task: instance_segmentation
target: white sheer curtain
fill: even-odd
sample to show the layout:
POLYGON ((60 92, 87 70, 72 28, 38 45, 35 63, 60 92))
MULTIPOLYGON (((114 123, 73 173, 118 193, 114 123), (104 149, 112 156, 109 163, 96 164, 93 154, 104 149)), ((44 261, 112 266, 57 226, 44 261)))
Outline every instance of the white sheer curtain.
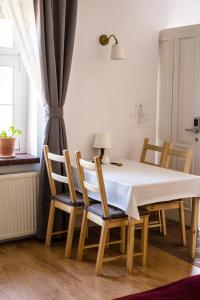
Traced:
POLYGON ((13 23, 14 33, 16 45, 20 53, 21 59, 24 65, 30 80, 29 93, 27 101, 27 123, 26 145, 25 150, 29 153, 39 156, 41 156, 42 146, 42 142, 44 138, 44 117, 43 113, 44 109, 42 107, 45 103, 42 85, 39 52, 39 47, 37 37, 37 33, 34 10, 34 4, 33 0, 0 0, 1 7, 6 18, 10 19, 13 23))
POLYGON ((15 37, 17 45, 20 55, 30 79, 30 80, 35 91, 42 104, 44 104, 44 96, 42 90, 42 86, 40 66, 39 55, 39 49, 37 40, 37 36, 35 20, 34 9, 34 5, 33 0, 1 0, 2 9, 5 16, 13 22, 15 37))

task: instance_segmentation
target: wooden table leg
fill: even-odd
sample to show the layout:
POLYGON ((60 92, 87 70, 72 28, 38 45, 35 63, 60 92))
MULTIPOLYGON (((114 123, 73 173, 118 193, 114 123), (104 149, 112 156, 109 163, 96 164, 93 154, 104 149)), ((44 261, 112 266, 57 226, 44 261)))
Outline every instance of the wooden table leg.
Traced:
POLYGON ((197 238, 198 222, 199 204, 199 202, 200 198, 192 198, 192 213, 191 218, 190 235, 189 252, 190 257, 193 258, 195 257, 196 243, 197 238))

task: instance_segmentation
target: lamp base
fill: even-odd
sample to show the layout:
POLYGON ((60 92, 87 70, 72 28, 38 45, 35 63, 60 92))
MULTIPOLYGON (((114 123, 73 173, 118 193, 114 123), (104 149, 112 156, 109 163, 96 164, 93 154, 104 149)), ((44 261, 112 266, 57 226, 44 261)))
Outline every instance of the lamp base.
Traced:
POLYGON ((106 164, 110 164, 110 162, 111 162, 109 157, 107 153, 106 153, 104 148, 101 148, 100 158, 101 164, 106 165, 106 164))
POLYGON ((100 161, 102 164, 102 159, 104 155, 105 151, 105 149, 103 148, 101 148, 100 157, 100 161))
POLYGON ((105 165, 110 164, 110 162, 111 162, 109 157, 107 153, 105 153, 102 158, 101 161, 102 164, 105 165))

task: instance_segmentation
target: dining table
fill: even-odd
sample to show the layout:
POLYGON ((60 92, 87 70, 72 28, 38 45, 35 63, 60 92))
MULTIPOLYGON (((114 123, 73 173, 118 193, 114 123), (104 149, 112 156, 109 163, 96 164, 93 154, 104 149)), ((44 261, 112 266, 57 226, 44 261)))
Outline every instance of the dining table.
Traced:
MULTIPOLYGON (((190 227, 189 248, 189 256, 194 259, 195 255, 198 224, 199 205, 200 193, 200 176, 185 173, 177 171, 126 159, 120 159, 120 165, 107 164, 109 165, 102 165, 102 169, 108 204, 120 208, 131 218, 139 219, 140 217, 138 207, 144 205, 180 199, 191 198, 192 200, 192 206, 190 227)), ((95 171, 91 170, 86 170, 84 175, 87 181, 93 184, 97 183, 95 171)), ((80 186, 76 164, 73 164, 73 171, 76 190, 80 191, 80 186)), ((89 192, 89 197, 94 199, 100 201, 100 195, 93 192, 89 192)))

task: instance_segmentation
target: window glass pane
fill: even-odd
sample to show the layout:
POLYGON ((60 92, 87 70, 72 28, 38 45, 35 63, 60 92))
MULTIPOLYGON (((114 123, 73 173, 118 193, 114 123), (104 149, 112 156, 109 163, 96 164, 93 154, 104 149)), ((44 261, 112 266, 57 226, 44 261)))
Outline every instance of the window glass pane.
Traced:
POLYGON ((13 68, 11 67, 4 66, 0 66, 0 104, 12 104, 13 102, 13 68))
POLYGON ((12 22, 9 20, 0 18, 0 47, 13 48, 13 31, 12 22))
POLYGON ((7 131, 10 126, 12 126, 13 122, 13 106, 11 105, 0 105, 0 131, 5 130, 7 131))

